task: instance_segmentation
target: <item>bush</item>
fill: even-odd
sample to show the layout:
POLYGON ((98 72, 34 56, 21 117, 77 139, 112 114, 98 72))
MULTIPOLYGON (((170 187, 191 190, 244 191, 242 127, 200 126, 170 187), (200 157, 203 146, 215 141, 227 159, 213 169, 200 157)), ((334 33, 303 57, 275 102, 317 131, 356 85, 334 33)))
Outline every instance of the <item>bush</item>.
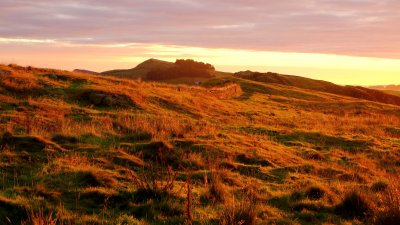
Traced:
POLYGON ((361 219, 372 216, 373 212, 373 208, 372 204, 368 199, 366 195, 356 191, 351 191, 353 192, 348 193, 342 201, 342 202, 338 204, 335 208, 335 213, 343 217, 343 218, 354 219, 361 219))

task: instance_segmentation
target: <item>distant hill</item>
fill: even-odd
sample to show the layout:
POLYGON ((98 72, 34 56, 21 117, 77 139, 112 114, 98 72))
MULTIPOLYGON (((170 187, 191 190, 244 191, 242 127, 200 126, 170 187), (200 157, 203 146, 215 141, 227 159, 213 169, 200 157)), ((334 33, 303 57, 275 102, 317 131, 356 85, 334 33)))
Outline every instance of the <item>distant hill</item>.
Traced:
POLYGON ((114 76, 119 78, 132 79, 137 79, 139 78, 143 80, 160 81, 168 83, 180 83, 191 84, 204 82, 212 78, 218 77, 222 77, 231 76, 231 74, 222 72, 216 71, 212 65, 193 61, 194 60, 179 60, 175 63, 160 60, 156 59, 150 59, 141 63, 135 67, 131 69, 127 69, 113 70, 103 72, 100 74, 105 75, 114 76), (186 65, 186 66, 182 64, 182 61, 191 61, 195 63, 190 66, 186 65), (196 62, 198 67, 200 64, 200 68, 196 68, 196 62), (201 64, 206 65, 202 67, 201 64), (207 69, 207 65, 209 66, 207 69))
POLYGON ((242 71, 234 74, 234 76, 239 78, 261 82, 265 83, 269 83, 292 86, 294 87, 325 92, 339 95, 374 101, 389 104, 400 105, 400 97, 377 90, 375 90, 359 86, 342 86, 334 84, 330 82, 289 75, 282 75, 282 74, 267 72, 269 73, 263 73, 248 71, 242 71))
POLYGON ((77 73, 90 74, 95 75, 100 74, 98 72, 90 71, 91 70, 80 69, 76 69, 72 71, 75 73, 77 73))
POLYGON ((396 91, 400 91, 400 85, 380 85, 376 86, 369 86, 368 88, 379 90, 387 90, 396 91))
POLYGON ((155 70, 162 69, 166 69, 170 68, 174 66, 174 63, 155 59, 150 59, 141 63, 135 67, 130 69, 122 69, 106 71, 100 74, 115 76, 115 77, 131 79, 136 79, 140 78, 145 80, 147 79, 147 75, 150 71, 155 70))

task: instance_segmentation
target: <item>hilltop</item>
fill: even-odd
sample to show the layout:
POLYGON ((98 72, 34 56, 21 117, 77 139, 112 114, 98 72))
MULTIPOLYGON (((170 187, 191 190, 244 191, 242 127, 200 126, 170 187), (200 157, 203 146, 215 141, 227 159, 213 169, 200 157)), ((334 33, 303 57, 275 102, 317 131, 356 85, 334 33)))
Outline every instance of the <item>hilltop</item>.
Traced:
POLYGON ((232 74, 216 71, 213 66, 209 64, 204 64, 206 67, 198 67, 201 62, 196 62, 192 60, 186 60, 187 61, 191 61, 190 67, 184 67, 181 62, 185 60, 178 60, 174 63, 160 60, 156 59, 150 59, 141 63, 134 68, 125 70, 115 70, 107 71, 100 73, 105 75, 128 79, 138 79, 150 81, 161 81, 166 83, 181 84, 196 84, 203 83, 213 78, 217 78, 230 76, 232 74))
MULTIPOLYGON (((2 182, 0 188, 0 220, 2 224, 36 224, 41 220, 49 223, 56 220, 61 224, 282 224, 360 224, 364 223, 389 224, 390 219, 396 221, 396 199, 389 196, 398 196, 399 180, 395 177, 400 171, 400 106, 383 103, 378 98, 372 101, 323 89, 333 84, 277 75, 272 76, 239 74, 232 76, 207 78, 200 87, 119 78, 111 76, 76 73, 67 71, 11 65, 0 65, 0 169, 2 182)), ((396 96, 384 95, 392 100, 396 96)))

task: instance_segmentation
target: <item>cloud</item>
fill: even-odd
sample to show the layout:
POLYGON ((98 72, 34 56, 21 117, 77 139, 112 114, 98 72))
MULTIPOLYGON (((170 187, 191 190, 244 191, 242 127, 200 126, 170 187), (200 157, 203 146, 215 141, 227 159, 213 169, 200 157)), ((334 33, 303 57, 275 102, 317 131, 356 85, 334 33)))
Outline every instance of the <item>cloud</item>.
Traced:
POLYGON ((47 0, 1 0, 0 5, 0 37, 33 40, 54 40, 82 44, 116 44, 139 43, 155 43, 173 45, 181 45, 214 48, 249 49, 269 51, 304 52, 400 58, 400 30, 395 28, 400 27, 400 0, 287 0, 283 1, 267 0, 147 0, 61 0, 57 1, 47 0))

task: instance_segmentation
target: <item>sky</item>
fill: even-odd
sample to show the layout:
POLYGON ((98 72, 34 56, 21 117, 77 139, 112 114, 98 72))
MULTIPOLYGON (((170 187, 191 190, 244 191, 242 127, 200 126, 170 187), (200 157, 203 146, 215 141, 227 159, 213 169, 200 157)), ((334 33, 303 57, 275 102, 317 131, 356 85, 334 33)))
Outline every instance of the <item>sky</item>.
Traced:
POLYGON ((189 58, 213 64, 219 70, 230 72, 249 70, 264 72, 270 71, 331 81, 340 84, 375 85, 400 84, 400 11, 400 0, 394 0, 232 0, 50 0, 0 0, 0 63, 10 63, 72 70, 78 68, 99 71, 120 68, 131 68, 150 57, 170 61, 180 58, 189 58))

